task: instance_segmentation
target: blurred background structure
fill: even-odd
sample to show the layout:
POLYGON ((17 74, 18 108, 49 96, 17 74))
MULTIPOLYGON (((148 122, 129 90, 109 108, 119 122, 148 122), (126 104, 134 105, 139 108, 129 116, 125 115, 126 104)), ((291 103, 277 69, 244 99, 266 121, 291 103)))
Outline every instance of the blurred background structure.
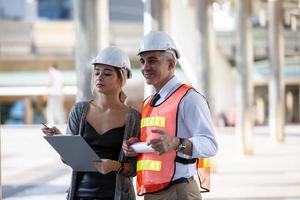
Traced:
MULTIPOLYGON (((260 152, 273 150, 273 146, 262 150, 261 146, 268 144, 287 146, 286 155, 299 155, 299 151, 292 150, 297 144, 289 145, 292 137, 299 143, 300 131, 300 0, 160 0, 20 0, 0 0, 0 117, 3 130, 9 130, 6 134, 1 130, 1 136, 9 133, 8 148, 12 133, 17 137, 19 131, 28 128, 35 131, 32 125, 48 121, 45 117, 48 92, 48 67, 55 62, 64 76, 64 112, 68 113, 74 102, 91 98, 89 77, 91 68, 90 62, 99 50, 109 45, 116 45, 125 50, 130 56, 133 67, 133 78, 129 80, 125 88, 128 98, 128 104, 140 109, 143 99, 151 93, 152 89, 144 84, 136 54, 136 49, 143 35, 151 30, 165 31, 173 37, 181 54, 176 74, 184 82, 189 83, 208 98, 217 133, 219 138, 234 136, 238 140, 224 143, 220 148, 220 155, 235 155, 252 156, 243 158, 254 158, 260 152), (257 140, 257 135, 267 135, 263 140, 257 140), (223 154, 223 148, 229 148, 230 154, 223 154), (23 125, 21 130, 18 126, 6 126, 9 125, 23 125), (231 151, 236 144, 237 152, 231 151)), ((219 158, 213 160, 215 173, 222 172, 223 160, 219 158)), ((298 166, 293 172, 293 177, 300 177, 300 163, 295 161, 298 166)), ((2 167, 7 157, 8 150, 2 147, 2 167)), ((207 198, 228 199, 233 198, 213 194, 207 198)), ((287 183, 300 191, 299 181, 287 183)), ((278 195, 268 199, 285 199, 284 195, 278 195)), ((300 199, 300 193, 291 193, 293 198, 300 199)), ((290 167, 283 172, 289 174, 290 167)), ((2 184, 8 184, 4 178, 2 184)), ((271 155, 277 158, 277 153, 271 155)), ((231 181, 229 176, 226 180, 231 181)))

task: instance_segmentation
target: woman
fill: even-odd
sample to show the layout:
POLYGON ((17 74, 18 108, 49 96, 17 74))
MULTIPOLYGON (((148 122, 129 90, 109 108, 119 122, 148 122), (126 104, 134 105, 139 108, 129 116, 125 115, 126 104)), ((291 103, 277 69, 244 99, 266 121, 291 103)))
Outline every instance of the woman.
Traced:
MULTIPOLYGON (((66 133, 73 135, 80 134, 88 143, 102 160, 93 163, 99 172, 79 172, 73 171, 71 186, 69 190, 68 200, 96 200, 109 200, 113 199, 118 200, 128 200, 135 199, 135 195, 131 177, 135 176, 136 168, 136 158, 126 157, 122 150, 122 141, 139 135, 140 117, 139 112, 124 104, 126 97, 122 90, 127 78, 131 78, 131 71, 129 58, 123 51, 116 47, 110 47, 101 51, 93 62, 92 91, 95 99, 88 102, 79 102, 74 105, 70 113, 66 133)), ((41 128, 46 135, 62 134, 56 127, 46 128, 41 128)))

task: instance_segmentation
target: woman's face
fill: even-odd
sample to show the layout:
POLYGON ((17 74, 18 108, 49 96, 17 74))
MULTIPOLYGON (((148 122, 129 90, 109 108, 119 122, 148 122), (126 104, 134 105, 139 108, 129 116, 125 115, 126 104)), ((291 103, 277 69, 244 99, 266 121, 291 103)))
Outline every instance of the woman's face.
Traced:
POLYGON ((121 85, 121 81, 118 75, 117 69, 111 66, 99 64, 94 66, 94 78, 95 90, 100 93, 108 94, 113 93, 117 93, 120 91, 121 85))

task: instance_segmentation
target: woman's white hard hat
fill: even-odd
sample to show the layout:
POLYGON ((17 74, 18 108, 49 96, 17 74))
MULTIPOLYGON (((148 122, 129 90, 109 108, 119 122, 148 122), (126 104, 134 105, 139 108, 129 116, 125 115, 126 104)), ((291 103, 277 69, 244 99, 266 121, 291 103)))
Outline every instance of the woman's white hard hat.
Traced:
POLYGON ((139 55, 144 52, 151 51, 166 51, 170 50, 174 52, 177 59, 180 57, 179 51, 178 50, 174 42, 171 38, 170 36, 165 33, 157 31, 151 31, 145 36, 140 44, 137 53, 139 55))
POLYGON ((117 47, 107 47, 99 52, 95 59, 94 59, 92 63, 93 65, 100 64, 108 65, 116 68, 125 69, 129 72, 127 74, 128 78, 132 78, 132 74, 130 60, 128 56, 124 51, 117 47))

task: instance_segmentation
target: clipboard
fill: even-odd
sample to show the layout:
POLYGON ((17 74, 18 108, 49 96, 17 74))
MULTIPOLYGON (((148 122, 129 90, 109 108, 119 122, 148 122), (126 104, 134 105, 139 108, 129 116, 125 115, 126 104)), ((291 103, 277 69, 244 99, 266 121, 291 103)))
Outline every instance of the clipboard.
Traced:
POLYGON ((95 152, 81 136, 77 135, 54 135, 52 136, 43 136, 47 141, 56 151, 62 158, 66 163, 68 165, 74 170, 76 171, 95 172, 98 170, 92 165, 92 161, 99 160, 101 159, 98 156, 95 152))

